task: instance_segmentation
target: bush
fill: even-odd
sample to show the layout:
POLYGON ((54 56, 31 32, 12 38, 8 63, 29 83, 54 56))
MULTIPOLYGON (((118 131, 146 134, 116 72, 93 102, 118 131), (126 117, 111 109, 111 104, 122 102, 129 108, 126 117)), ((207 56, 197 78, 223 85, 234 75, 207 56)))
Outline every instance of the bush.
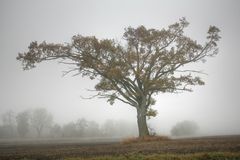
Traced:
POLYGON ((191 136, 196 135, 197 132, 199 128, 196 122, 190 121, 186 121, 188 120, 184 121, 178 123, 174 126, 173 127, 171 130, 171 135, 174 136, 191 136))

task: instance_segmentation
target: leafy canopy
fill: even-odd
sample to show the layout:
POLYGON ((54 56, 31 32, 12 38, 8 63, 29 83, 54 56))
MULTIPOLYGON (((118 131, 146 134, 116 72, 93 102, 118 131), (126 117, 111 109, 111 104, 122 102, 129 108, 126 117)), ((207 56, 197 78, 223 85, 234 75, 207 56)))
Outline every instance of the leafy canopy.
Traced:
POLYGON ((100 40, 93 36, 86 36, 79 35, 73 36, 70 43, 59 44, 42 42, 40 44, 35 41, 30 44, 27 52, 19 53, 17 59, 21 61, 25 70, 30 69, 35 67, 37 63, 48 60, 61 59, 61 63, 72 65, 76 67, 66 73, 75 72, 83 76, 87 76, 93 79, 97 78, 101 80, 96 84, 95 88, 97 92, 97 96, 108 98, 108 102, 113 104, 115 100, 119 100, 132 106, 138 108, 143 107, 148 108, 156 102, 152 97, 154 93, 169 92, 171 93, 181 91, 191 91, 190 86, 205 84, 196 74, 200 71, 190 70, 180 70, 184 65, 195 62, 203 61, 207 58, 217 54, 217 43, 220 38, 219 34, 220 30, 214 26, 210 26, 207 35, 207 42, 202 45, 183 34, 185 29, 189 24, 184 17, 177 22, 171 25, 166 29, 159 30, 155 29, 148 29, 143 26, 137 28, 127 27, 123 36, 126 43, 122 44, 111 39, 104 39, 100 40))

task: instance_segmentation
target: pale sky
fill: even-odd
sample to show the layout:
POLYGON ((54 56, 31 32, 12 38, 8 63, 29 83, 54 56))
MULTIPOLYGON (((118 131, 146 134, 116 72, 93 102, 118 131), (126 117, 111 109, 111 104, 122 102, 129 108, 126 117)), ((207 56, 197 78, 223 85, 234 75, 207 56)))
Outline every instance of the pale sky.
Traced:
POLYGON ((209 75, 203 75, 206 85, 198 87, 193 87, 194 92, 178 94, 161 94, 156 97, 158 103, 153 108, 158 110, 158 116, 150 120, 150 125, 162 134, 168 134, 172 126, 179 121, 188 120, 196 121, 199 125, 201 130, 204 134, 240 134, 240 83, 240 63, 238 62, 240 58, 240 43, 239 39, 240 35, 240 1, 236 0, 122 0, 25 0, 0 0, 0 7, 0 115, 8 110, 12 110, 16 113, 25 109, 40 107, 44 107, 54 114, 55 121, 59 123, 64 123, 81 118, 102 122, 107 119, 121 119, 136 122, 136 112, 134 108, 119 102, 111 106, 103 99, 84 100, 79 97, 94 94, 86 90, 94 87, 95 82, 80 76, 73 77, 70 75, 62 78, 62 71, 66 70, 66 67, 56 62, 48 62, 40 64, 35 69, 28 71, 23 71, 20 62, 16 61, 17 53, 26 51, 28 46, 31 41, 64 42, 70 42, 72 36, 78 34, 87 36, 94 35, 98 38, 112 38, 121 40, 124 29, 129 26, 136 27, 140 25, 144 25, 148 28, 160 29, 178 21, 179 18, 184 17, 190 22, 190 26, 185 30, 187 35, 200 42, 204 42, 209 25, 215 25, 221 29, 221 34, 222 38, 219 44, 219 53, 216 57, 208 59, 206 63, 201 63, 194 65, 195 66, 209 75))

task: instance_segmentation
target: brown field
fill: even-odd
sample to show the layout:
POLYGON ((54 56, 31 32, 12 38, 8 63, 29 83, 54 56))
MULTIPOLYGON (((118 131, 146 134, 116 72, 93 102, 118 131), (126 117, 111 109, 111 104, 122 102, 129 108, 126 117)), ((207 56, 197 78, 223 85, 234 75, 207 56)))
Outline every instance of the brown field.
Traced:
POLYGON ((145 155, 156 154, 173 154, 200 153, 221 152, 240 153, 240 135, 235 136, 222 136, 208 137, 194 138, 174 139, 170 140, 166 139, 161 140, 140 142, 126 143, 122 143, 117 139, 112 140, 106 139, 95 139, 89 143, 89 140, 73 140, 75 139, 58 141, 54 140, 39 140, 35 141, 31 140, 25 141, 21 140, 9 141, 5 140, 0 141, 0 160, 7 160, 20 159, 24 160, 35 159, 41 160, 40 159, 46 160, 59 159, 59 160, 71 157, 89 158, 93 157, 104 156, 115 156, 132 154, 141 154, 145 155))

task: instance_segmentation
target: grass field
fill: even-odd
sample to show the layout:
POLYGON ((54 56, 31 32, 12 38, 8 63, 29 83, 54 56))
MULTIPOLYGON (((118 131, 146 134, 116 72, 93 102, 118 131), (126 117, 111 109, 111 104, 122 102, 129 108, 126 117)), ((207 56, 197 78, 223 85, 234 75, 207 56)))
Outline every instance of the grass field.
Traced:
POLYGON ((159 159, 166 160, 191 160, 189 159, 198 160, 240 160, 240 136, 218 136, 216 137, 186 138, 184 139, 158 139, 143 141, 135 141, 128 143, 122 142, 115 140, 98 140, 96 139, 92 142, 80 140, 73 140, 51 141, 47 140, 35 141, 19 141, 15 142, 11 141, 0 141, 0 160, 15 160, 13 159, 22 160, 51 160, 55 159, 62 160, 81 160, 85 159, 102 160, 155 160, 159 159))
POLYGON ((66 158, 66 160, 236 160, 240 159, 240 152, 236 153, 228 152, 212 152, 208 153, 206 152, 204 153, 200 153, 182 154, 152 154, 148 155, 138 154, 131 154, 116 156, 105 156, 86 158, 66 158))

